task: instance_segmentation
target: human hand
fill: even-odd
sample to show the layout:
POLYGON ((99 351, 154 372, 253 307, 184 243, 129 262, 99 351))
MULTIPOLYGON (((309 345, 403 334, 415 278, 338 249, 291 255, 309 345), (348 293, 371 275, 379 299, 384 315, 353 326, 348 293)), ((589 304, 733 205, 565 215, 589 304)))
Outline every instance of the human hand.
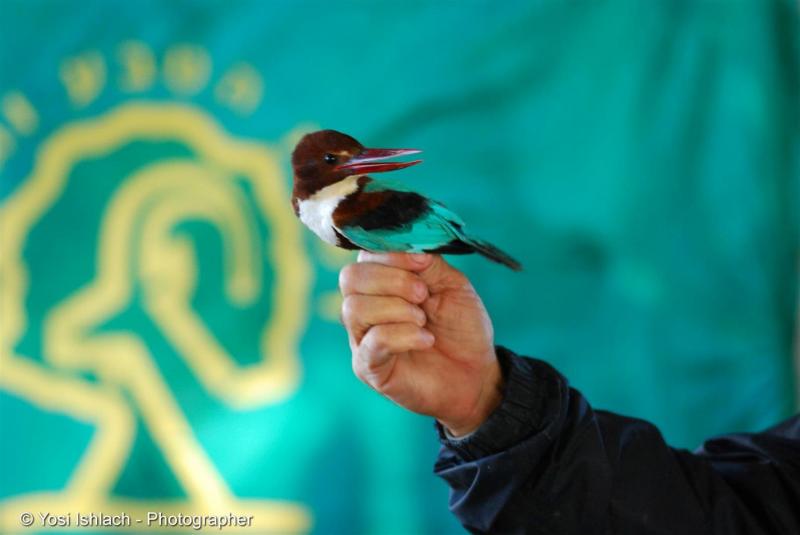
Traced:
POLYGON ((343 295, 342 317, 349 336, 354 374, 373 389, 411 411, 435 417, 455 436, 462 436, 476 430, 501 401, 502 374, 494 351, 492 324, 482 302, 467 278, 437 255, 393 254, 378 254, 361 251, 358 262, 344 267, 340 274, 340 288, 343 295))

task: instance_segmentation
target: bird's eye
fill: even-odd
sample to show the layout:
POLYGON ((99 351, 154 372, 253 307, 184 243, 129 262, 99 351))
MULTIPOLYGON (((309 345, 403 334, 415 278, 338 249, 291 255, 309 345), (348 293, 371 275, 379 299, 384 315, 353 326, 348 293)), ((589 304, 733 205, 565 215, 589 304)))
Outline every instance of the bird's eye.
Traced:
POLYGON ((328 153, 327 152, 324 156, 325 163, 326 162, 330 164, 336 163, 337 159, 335 155, 328 153))

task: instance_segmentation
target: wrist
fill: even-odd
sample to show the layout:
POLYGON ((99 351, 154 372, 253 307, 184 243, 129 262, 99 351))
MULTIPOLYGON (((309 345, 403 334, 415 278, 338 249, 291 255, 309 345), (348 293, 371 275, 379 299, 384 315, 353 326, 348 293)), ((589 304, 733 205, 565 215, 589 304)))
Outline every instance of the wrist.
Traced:
POLYGON ((481 384, 477 399, 468 415, 460 419, 451 421, 439 420, 440 423, 451 437, 455 439, 463 438, 475 432, 489 417, 501 403, 503 399, 504 381, 500 365, 493 352, 488 369, 480 374, 484 379, 481 384))
POLYGON ((507 349, 497 346, 497 356, 502 370, 503 384, 502 402, 480 426, 467 436, 452 437, 450 432, 446 432, 443 424, 438 421, 436 426, 442 445, 463 460, 473 460, 507 450, 531 436, 543 431, 558 415, 568 401, 568 385, 565 378, 544 361, 517 356, 507 349))

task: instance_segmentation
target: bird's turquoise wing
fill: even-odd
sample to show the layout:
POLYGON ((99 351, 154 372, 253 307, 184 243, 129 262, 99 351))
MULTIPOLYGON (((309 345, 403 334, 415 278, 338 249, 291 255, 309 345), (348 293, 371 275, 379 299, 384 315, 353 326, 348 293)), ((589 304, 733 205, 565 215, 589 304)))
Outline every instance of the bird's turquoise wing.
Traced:
POLYGON ((465 237, 462 230, 464 223, 457 215, 439 203, 431 202, 429 211, 417 220, 398 228, 388 229, 373 229, 367 230, 357 226, 346 226, 339 229, 340 233, 353 243, 367 250, 381 252, 403 252, 420 253, 433 250, 465 237))

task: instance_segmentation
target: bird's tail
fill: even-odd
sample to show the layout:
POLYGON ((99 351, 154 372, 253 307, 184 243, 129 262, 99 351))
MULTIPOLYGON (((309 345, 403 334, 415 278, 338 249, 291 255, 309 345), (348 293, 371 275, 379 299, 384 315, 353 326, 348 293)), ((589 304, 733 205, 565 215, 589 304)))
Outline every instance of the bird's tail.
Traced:
POLYGON ((522 265, 516 260, 498 248, 488 242, 472 238, 467 241, 474 249, 476 251, 485 257, 493 261, 506 266, 515 271, 521 271, 522 265))

